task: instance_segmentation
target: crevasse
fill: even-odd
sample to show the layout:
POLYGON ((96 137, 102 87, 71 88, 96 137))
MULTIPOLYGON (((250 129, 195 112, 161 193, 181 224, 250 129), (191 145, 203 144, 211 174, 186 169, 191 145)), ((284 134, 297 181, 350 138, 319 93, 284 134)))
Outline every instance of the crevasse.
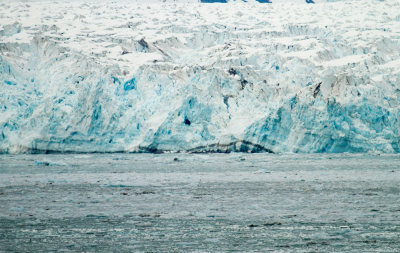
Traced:
POLYGON ((149 152, 172 151, 201 152, 209 151, 222 152, 236 151, 251 152, 399 152, 400 134, 400 17, 396 10, 400 9, 399 1, 359 1, 355 0, 311 5, 287 3, 263 5, 254 2, 222 4, 174 3, 141 4, 124 1, 105 2, 101 5, 90 2, 65 2, 0 3, 0 153, 37 152, 149 152))

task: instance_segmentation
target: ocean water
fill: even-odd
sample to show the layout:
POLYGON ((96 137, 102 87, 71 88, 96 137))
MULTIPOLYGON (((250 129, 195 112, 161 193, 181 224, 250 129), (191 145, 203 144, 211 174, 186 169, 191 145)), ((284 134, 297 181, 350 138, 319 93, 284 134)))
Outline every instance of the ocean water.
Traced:
POLYGON ((269 252, 400 252, 400 155, 364 155, 350 154, 300 155, 246 154, 104 154, 0 155, 0 252, 71 251, 104 252, 269 252))

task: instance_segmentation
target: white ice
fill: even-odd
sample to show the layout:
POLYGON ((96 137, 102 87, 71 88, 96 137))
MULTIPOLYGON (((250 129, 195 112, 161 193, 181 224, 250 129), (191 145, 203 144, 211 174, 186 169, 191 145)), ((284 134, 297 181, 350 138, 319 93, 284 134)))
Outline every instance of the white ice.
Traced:
POLYGON ((46 151, 104 152, 125 151, 262 151, 287 152, 399 152, 400 134, 400 2, 396 0, 379 1, 375 0, 322 1, 309 5, 302 1, 276 1, 272 4, 234 1, 227 4, 201 4, 194 1, 96 1, 11 1, 0 0, 0 152, 7 153, 46 151))

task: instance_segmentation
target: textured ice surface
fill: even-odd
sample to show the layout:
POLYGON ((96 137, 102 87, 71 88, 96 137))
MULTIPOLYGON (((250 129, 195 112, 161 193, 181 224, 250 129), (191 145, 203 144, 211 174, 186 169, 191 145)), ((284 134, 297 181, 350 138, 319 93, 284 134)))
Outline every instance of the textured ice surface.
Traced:
POLYGON ((400 252, 400 156, 396 155, 371 156, 367 155, 310 154, 281 155, 269 154, 151 154, 25 155, 0 155, 0 251, 11 252, 65 251, 84 252, 327 252, 400 252))
POLYGON ((122 1, 89 2, 75 1, 0 1, 0 151, 9 153, 45 151, 103 152, 124 151, 262 151, 287 152, 399 152, 400 130, 400 2, 396 0, 378 1, 372 0, 332 1, 311 5, 301 1, 276 1, 272 4, 245 3, 238 1, 226 4, 174 3, 142 3, 122 1))

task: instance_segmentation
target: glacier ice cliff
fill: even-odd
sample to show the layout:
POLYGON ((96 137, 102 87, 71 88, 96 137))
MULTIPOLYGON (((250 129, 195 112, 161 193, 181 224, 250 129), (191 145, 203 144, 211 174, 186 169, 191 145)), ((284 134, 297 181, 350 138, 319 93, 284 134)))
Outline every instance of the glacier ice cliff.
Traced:
POLYGON ((291 3, 258 4, 254 2, 221 4, 171 3, 140 4, 121 0, 98 3, 78 1, 69 2, 57 1, 12 2, 0 1, 0 153, 38 152, 148 152, 171 151, 201 152, 205 151, 284 152, 400 152, 400 3, 396 0, 377 1, 371 0, 336 1, 312 5, 291 3))

